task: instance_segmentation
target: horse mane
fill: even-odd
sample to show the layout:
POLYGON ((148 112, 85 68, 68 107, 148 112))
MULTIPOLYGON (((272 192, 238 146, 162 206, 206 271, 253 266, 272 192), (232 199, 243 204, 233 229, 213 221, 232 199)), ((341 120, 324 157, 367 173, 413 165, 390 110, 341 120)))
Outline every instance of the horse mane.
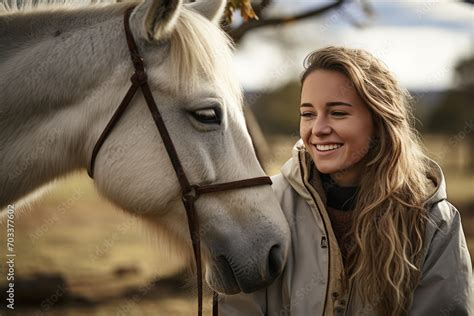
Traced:
POLYGON ((242 92, 241 87, 233 71, 232 52, 233 46, 228 36, 218 27, 199 14, 187 8, 182 9, 176 28, 171 37, 170 54, 172 68, 172 73, 178 77, 173 81, 178 82, 176 93, 190 92, 197 91, 199 86, 202 86, 204 80, 217 84, 216 90, 224 96, 224 100, 236 104, 242 104, 242 92))
POLYGON ((72 8, 72 9, 91 5, 96 4, 111 4, 116 3, 121 1, 119 0, 2 0, 0 4, 0 13, 5 12, 3 13, 27 12, 35 11, 39 10, 57 8, 72 8))

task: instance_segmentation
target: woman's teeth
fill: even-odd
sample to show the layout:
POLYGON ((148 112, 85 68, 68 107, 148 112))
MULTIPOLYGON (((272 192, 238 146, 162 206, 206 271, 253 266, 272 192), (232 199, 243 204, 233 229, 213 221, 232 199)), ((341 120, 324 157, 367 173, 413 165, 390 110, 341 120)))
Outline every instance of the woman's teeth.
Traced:
POLYGON ((337 144, 323 145, 319 145, 317 144, 316 146, 317 150, 322 151, 327 151, 334 150, 341 147, 343 145, 341 144, 337 144))

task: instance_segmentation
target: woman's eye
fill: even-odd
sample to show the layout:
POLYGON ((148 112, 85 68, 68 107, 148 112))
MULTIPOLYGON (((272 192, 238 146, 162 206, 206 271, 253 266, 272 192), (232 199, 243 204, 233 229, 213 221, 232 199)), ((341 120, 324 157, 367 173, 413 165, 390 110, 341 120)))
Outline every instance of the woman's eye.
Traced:
POLYGON ((344 112, 335 111, 337 112, 332 112, 332 115, 338 117, 342 117, 348 114, 344 112))
POLYGON ((208 108, 206 109, 202 109, 195 111, 191 113, 194 118, 200 122, 206 124, 220 124, 222 120, 219 110, 212 108, 208 108))
POLYGON ((304 117, 311 117, 315 115, 313 112, 303 112, 299 114, 301 115, 299 116, 304 117))

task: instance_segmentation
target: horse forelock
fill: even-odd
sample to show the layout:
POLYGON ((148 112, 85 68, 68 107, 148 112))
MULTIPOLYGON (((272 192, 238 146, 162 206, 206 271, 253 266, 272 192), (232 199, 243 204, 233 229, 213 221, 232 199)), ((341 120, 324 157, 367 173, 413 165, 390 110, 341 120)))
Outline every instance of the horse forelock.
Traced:
POLYGON ((199 14, 187 8, 182 9, 175 31, 172 33, 170 43, 170 62, 171 72, 174 78, 170 78, 174 83, 175 94, 179 95, 185 93, 192 95, 202 90, 204 85, 211 84, 223 98, 227 106, 234 105, 239 107, 242 103, 242 90, 237 78, 233 70, 232 55, 232 45, 230 39, 220 28, 203 17, 199 14))

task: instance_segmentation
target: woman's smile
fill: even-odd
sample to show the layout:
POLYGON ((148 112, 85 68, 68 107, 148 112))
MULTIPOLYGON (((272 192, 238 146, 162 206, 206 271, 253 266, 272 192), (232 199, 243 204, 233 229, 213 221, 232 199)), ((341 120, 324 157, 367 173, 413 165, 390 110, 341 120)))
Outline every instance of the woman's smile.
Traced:
POLYGON ((358 94, 354 87, 350 85, 346 76, 336 71, 314 70, 305 80, 302 88, 300 112, 301 117, 300 126, 300 135, 313 160, 318 171, 335 176, 337 173, 337 180, 340 185, 353 185, 357 183, 362 173, 363 165, 362 160, 368 151, 373 134, 373 125, 372 116, 367 106, 358 94))
POLYGON ((336 151, 344 145, 340 143, 328 143, 326 144, 313 144, 313 145, 316 149, 316 151, 320 154, 328 154, 332 153, 336 151))

